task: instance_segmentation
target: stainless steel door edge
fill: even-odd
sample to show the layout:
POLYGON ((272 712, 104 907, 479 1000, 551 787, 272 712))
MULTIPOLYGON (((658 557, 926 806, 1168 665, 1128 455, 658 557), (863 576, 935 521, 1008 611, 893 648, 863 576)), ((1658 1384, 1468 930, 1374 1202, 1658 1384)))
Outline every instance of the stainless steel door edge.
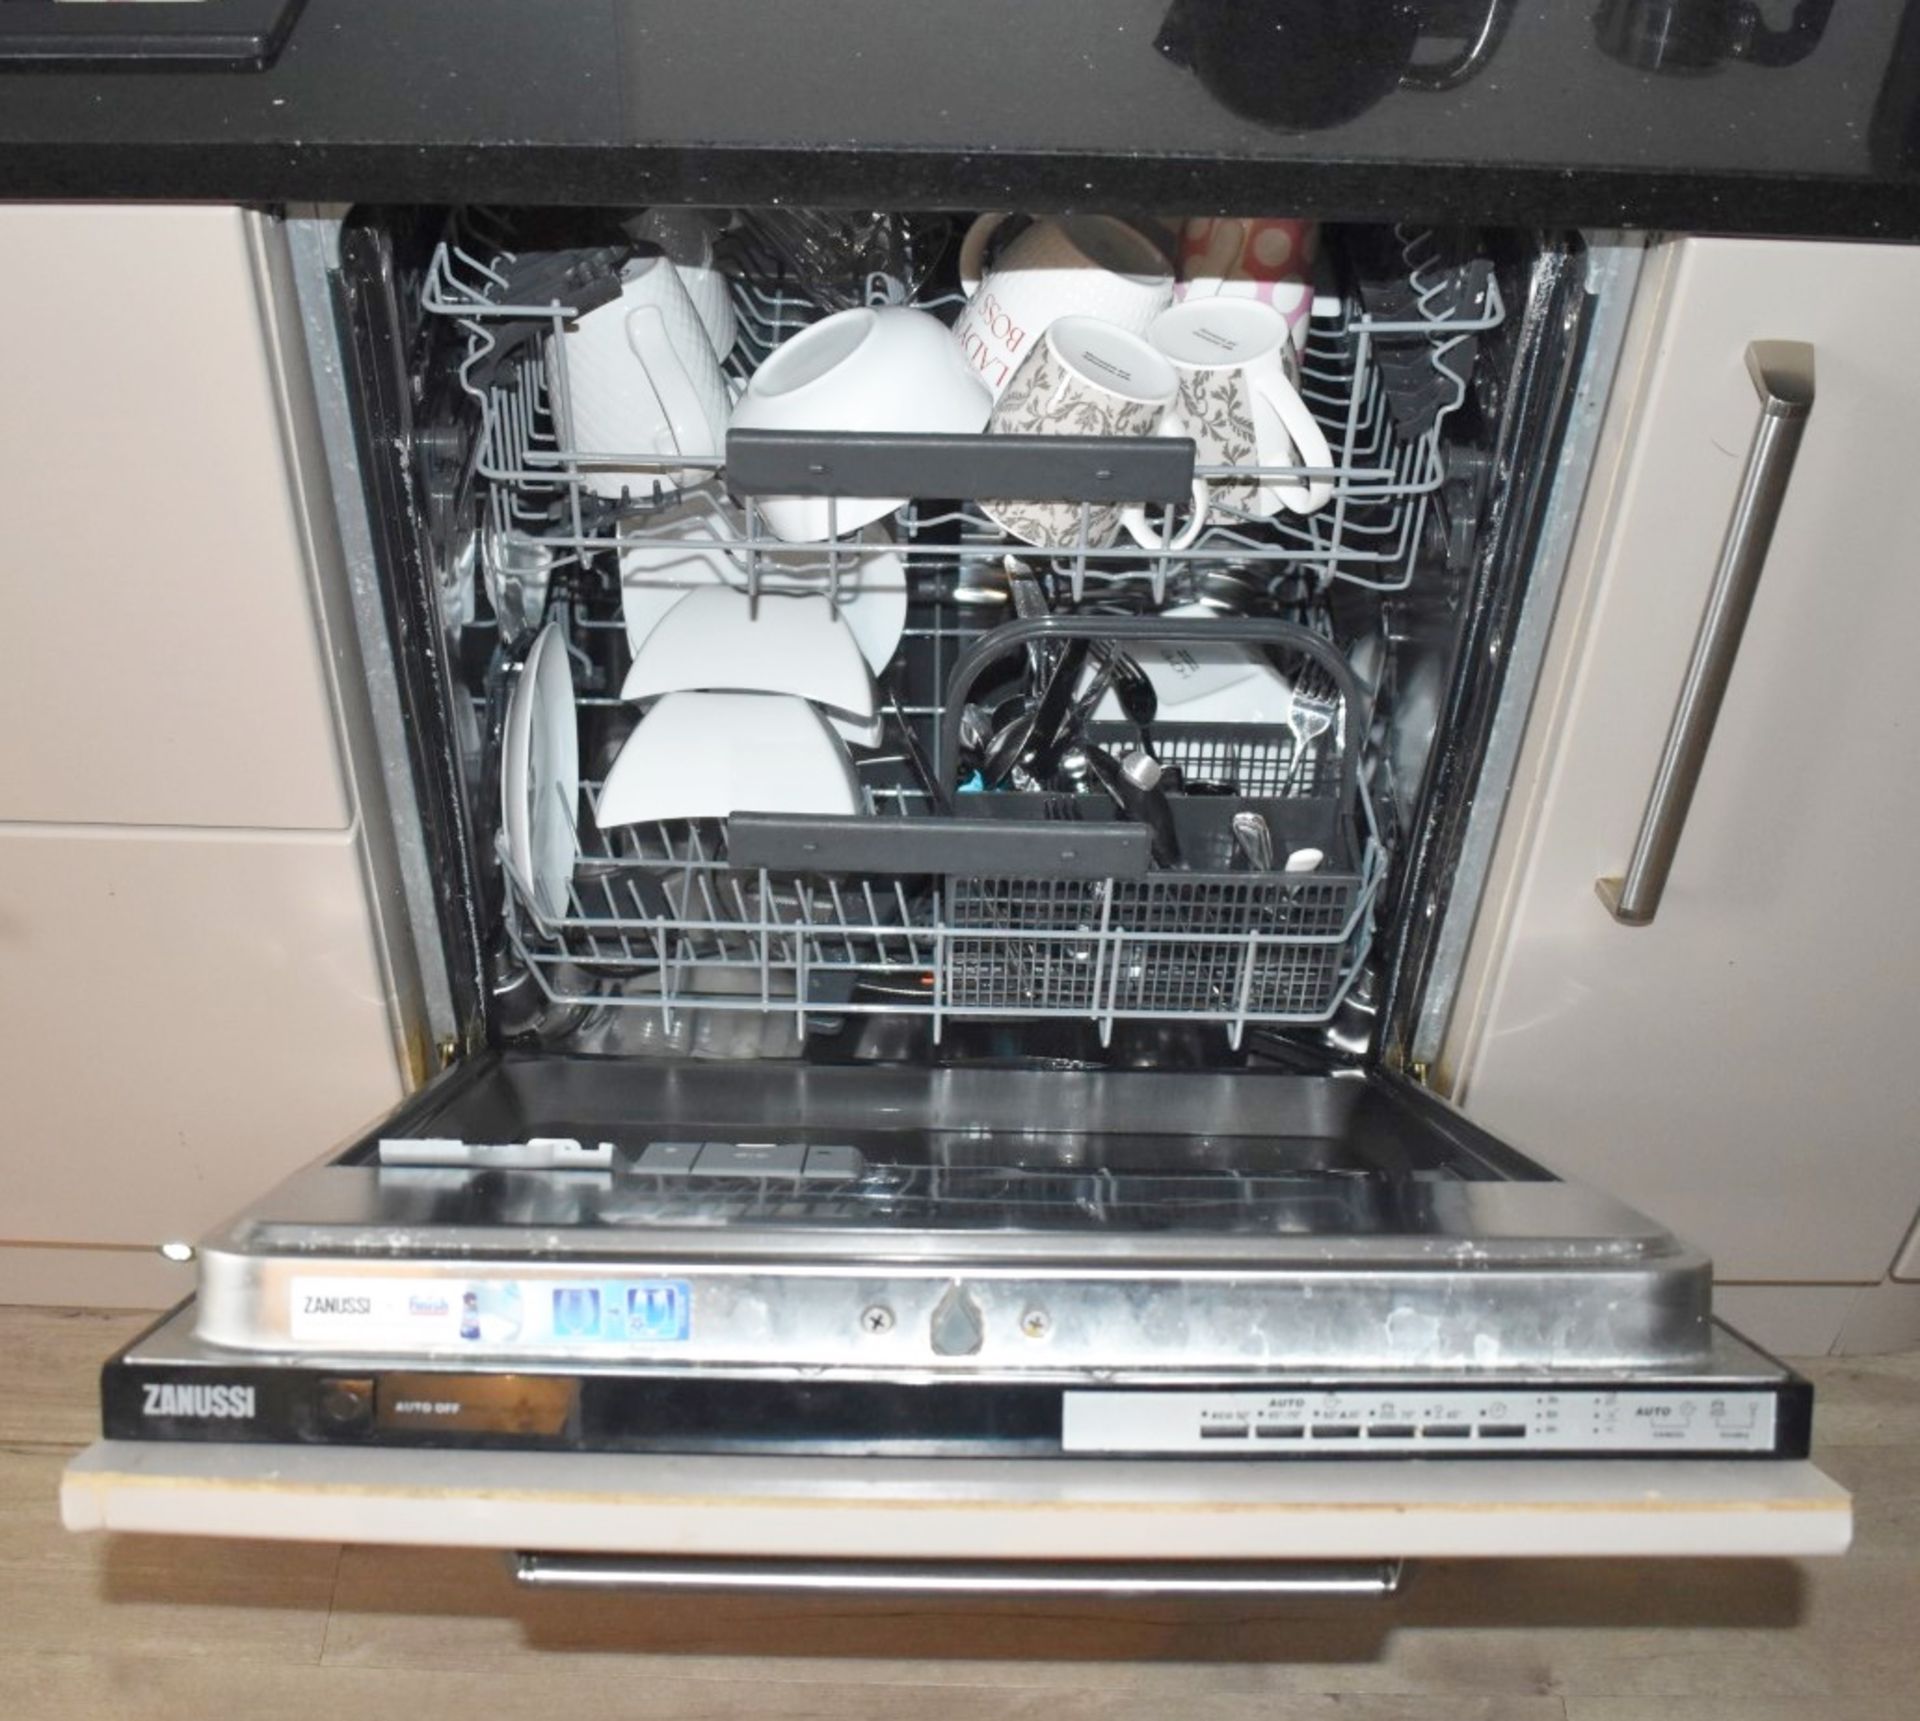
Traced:
POLYGON ((1627 336, 1629 318, 1646 255, 1645 235, 1624 233, 1587 234, 1587 290, 1593 301, 1576 388, 1518 619, 1506 649, 1507 667, 1453 875, 1453 882, 1420 1001, 1408 1062, 1430 1068, 1440 1061, 1520 755, 1588 485, 1588 480, 1627 336))
POLYGON ((285 260, 275 309, 303 338, 302 406, 317 430, 318 448, 302 451, 317 467, 310 484, 316 504, 329 503, 333 529, 325 535, 333 553, 319 592, 333 646, 346 756, 363 822, 362 839, 379 927, 380 951, 404 1065, 415 1083, 434 1065, 429 1048, 454 1036, 456 1023, 436 916, 400 697, 379 585, 381 577, 369 522, 367 485, 354 431, 353 410, 333 301, 332 274, 339 264, 340 211, 316 212, 275 222, 285 260))
POLYGON ((919 1266, 876 1259, 766 1265, 688 1260, 652 1251, 546 1255, 531 1236, 525 1256, 352 1255, 304 1251, 270 1257, 203 1251, 197 1334, 237 1352, 295 1353, 330 1348, 365 1357, 464 1356, 494 1364, 615 1357, 638 1363, 1025 1371, 1232 1367, 1377 1369, 1608 1368, 1700 1362, 1709 1348, 1710 1282, 1705 1259, 1682 1251, 1648 1263, 1499 1266, 1471 1244, 1428 1266, 1204 1268, 1196 1264, 1109 1270, 1027 1266, 919 1266))
POLYGON ((1297 1177, 1271 1181, 1230 1175, 1202 1184, 1191 1215, 1183 1211, 1181 1180, 1171 1177, 1154 1226, 1131 1222, 1124 1211, 1102 1224, 1103 1179, 1061 1179, 1045 1200, 948 1211, 930 1196, 927 1215, 903 1226, 891 1210, 905 1200, 893 1185, 818 1188, 789 1176, 660 1179, 646 1174, 336 1165, 303 1170, 198 1248, 202 1258, 335 1258, 562 1262, 678 1259, 736 1266, 812 1263, 829 1272, 864 1263, 896 1263, 913 1269, 1012 1266, 1029 1273, 1097 1266, 1106 1272, 1432 1270, 1465 1263, 1481 1269, 1618 1268, 1682 1261, 1690 1253, 1663 1228, 1610 1196, 1578 1184, 1297 1177))

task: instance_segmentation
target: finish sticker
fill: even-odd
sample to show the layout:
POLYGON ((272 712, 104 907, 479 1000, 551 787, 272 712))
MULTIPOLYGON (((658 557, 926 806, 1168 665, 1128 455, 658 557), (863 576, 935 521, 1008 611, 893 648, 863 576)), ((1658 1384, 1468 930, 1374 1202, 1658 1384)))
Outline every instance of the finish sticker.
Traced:
POLYGON ((679 1343, 690 1337, 692 1296, 689 1282, 663 1279, 474 1281, 302 1276, 292 1279, 289 1330, 294 1340, 337 1342, 348 1347, 415 1350, 543 1350, 583 1346, 679 1343))

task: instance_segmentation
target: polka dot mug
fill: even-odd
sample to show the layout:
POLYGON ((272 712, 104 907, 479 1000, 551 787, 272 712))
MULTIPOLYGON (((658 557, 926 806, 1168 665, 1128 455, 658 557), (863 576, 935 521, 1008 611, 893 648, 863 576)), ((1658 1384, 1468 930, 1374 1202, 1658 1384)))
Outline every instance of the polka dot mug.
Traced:
POLYGON ((1178 300, 1220 296, 1250 298, 1271 304, 1287 317, 1294 374, 1306 339, 1306 326, 1313 299, 1311 280, 1318 242, 1317 223, 1301 218, 1202 217, 1187 220, 1180 231, 1178 300))

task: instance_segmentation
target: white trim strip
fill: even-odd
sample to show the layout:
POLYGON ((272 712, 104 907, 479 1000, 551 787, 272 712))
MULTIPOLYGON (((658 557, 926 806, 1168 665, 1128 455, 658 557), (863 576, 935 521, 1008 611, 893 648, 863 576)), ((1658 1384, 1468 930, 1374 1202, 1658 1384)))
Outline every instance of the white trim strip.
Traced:
POLYGON ((62 1481, 62 1520, 73 1530, 608 1553, 868 1559, 1366 1559, 1419 1557, 1814 1556, 1844 1553, 1852 1536, 1851 1497, 1808 1462, 1524 1460, 1279 1464, 1157 1462, 673 1457, 100 1442, 73 1460, 62 1481))

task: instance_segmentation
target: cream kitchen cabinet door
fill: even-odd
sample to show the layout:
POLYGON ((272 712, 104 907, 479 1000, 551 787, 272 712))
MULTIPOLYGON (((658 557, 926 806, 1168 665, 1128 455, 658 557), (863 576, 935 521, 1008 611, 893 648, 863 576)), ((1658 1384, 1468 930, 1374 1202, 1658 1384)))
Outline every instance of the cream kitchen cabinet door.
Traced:
POLYGON ((314 1160, 395 1105, 403 1090, 357 844, 351 834, 295 835, 0 826, 0 1083, 9 1115, 0 1160, 6 1184, 4 1242, 43 1253, 16 1269, 14 1294, 39 1300, 28 1269, 51 1274, 59 1248, 109 1252, 197 1239, 293 1170, 314 1160))
POLYGON ((0 426, 0 821, 345 830, 354 813, 341 762, 314 581, 313 507, 294 458, 269 274, 272 222, 233 206, 0 205, 0 323, 10 336, 0 426))
POLYGON ((13 339, 0 410, 0 1080, 8 1122, 1 1144, 0 1300, 153 1303, 186 1293, 192 1273, 160 1262, 154 1244, 198 1237, 296 1165, 308 1162, 394 1103, 426 1042, 401 1001, 417 995, 386 800, 285 229, 265 215, 227 206, 0 205, 0 312, 13 339))
POLYGON ((1630 1200, 1712 1253, 1721 1280, 1866 1285, 1885 1275, 1920 1204, 1920 392, 1920 248, 1691 239, 1657 247, 1642 282, 1633 324, 1441 1074, 1471 1116, 1554 1168, 1630 1200), (1622 872, 1642 816, 1754 431, 1758 403, 1743 357, 1754 339, 1807 341, 1816 348, 1817 396, 1669 885, 1651 926, 1621 927, 1596 897, 1595 879, 1622 872))

